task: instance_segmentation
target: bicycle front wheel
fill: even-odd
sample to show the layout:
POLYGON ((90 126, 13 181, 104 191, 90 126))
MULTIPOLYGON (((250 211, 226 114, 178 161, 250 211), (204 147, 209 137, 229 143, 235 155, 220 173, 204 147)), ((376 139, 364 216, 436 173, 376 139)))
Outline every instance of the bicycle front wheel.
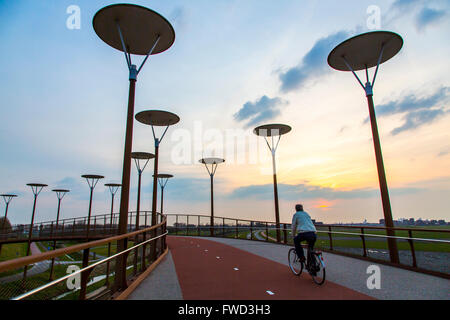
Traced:
POLYGON ((311 255, 314 260, 312 261, 315 262, 311 265, 316 266, 316 272, 314 273, 310 273, 314 282, 319 285, 321 285, 325 282, 326 274, 325 268, 321 260, 321 256, 316 254, 311 255))
POLYGON ((295 248, 291 248, 288 253, 288 256, 289 266, 292 272, 297 276, 298 276, 302 273, 303 267, 303 263, 300 262, 296 252, 295 248))

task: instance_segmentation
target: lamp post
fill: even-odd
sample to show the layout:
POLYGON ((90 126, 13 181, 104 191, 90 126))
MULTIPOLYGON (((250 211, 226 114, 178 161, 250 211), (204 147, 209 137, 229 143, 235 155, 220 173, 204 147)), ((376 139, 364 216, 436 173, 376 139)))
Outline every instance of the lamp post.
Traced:
MULTIPOLYGON (((56 221, 55 230, 59 229, 58 228, 59 219, 60 215, 60 210, 61 202, 64 197, 66 193, 70 192, 70 190, 64 189, 53 189, 52 191, 56 193, 58 201, 57 213, 57 217, 56 221)), ((53 279, 54 260, 56 259, 52 258, 50 273, 49 281, 52 281, 53 279)), ((56 248, 56 240, 53 240, 53 250, 57 249, 56 248)), ((53 236, 53 231, 52 229, 52 235, 50 236, 53 236)))
MULTIPOLYGON (((114 4, 100 9, 93 18, 93 27, 98 36, 107 44, 124 53, 129 71, 129 94, 125 141, 122 176, 122 184, 119 223, 119 235, 127 232, 131 162, 135 88, 138 75, 150 55, 160 53, 171 47, 175 39, 174 29, 166 19, 156 12, 141 6, 130 4, 114 4), (139 68, 132 64, 131 55, 144 55, 145 57, 139 68)), ((115 284, 117 290, 126 288, 126 262, 122 254, 117 258, 115 284)), ((127 249, 127 239, 118 242, 118 252, 127 249)))
MULTIPOLYGON (((104 178, 104 176, 98 175, 87 174, 80 177, 87 179, 86 180, 90 189, 90 194, 89 207, 87 224, 86 237, 86 241, 89 241, 90 227, 90 223, 92 208, 93 190, 94 192, 95 187, 99 180, 104 178)), ((80 296, 80 300, 84 300, 86 292, 86 288, 87 278, 89 274, 86 272, 81 273, 81 281, 80 296)), ((89 248, 83 250, 82 268, 87 267, 89 260, 89 248)))
MULTIPOLYGON (((121 187, 121 184, 113 183, 108 183, 104 185, 108 187, 111 194, 112 200, 111 198, 111 203, 110 224, 110 232, 112 233, 113 214, 114 206, 114 199, 115 195, 120 187, 121 187)), ((107 262, 105 286, 109 286, 110 261, 108 260, 107 262)), ((110 256, 111 252, 111 242, 109 242, 108 245, 108 257, 110 256)))
POLYGON ((342 71, 351 71, 365 92, 368 104, 370 118, 376 159, 378 176, 383 208, 385 223, 387 229, 389 253, 391 262, 395 263, 399 263, 398 249, 395 238, 390 238, 395 236, 392 214, 384 165, 373 100, 373 89, 380 64, 390 59, 400 51, 403 45, 403 39, 396 33, 385 31, 375 31, 361 34, 346 40, 334 48, 328 56, 328 63, 332 68, 342 71), (356 73, 358 70, 365 70, 366 84, 364 85, 356 73), (376 67, 372 82, 369 78, 368 68, 376 67))
POLYGON ((164 189, 169 179, 173 177, 173 175, 169 174, 158 174, 157 179, 158 177, 158 182, 160 186, 161 190, 161 197, 160 212, 162 216, 163 214, 163 207, 164 193, 164 189))
POLYGON ((17 197, 17 195, 13 194, 3 194, 1 195, 0 196, 4 198, 3 199, 5 203, 6 207, 5 210, 5 214, 4 219, 2 224, 2 228, 1 231, 6 234, 5 226, 7 218, 9 204, 14 197, 17 197))
POLYGON ((273 173, 274 198, 275 206, 276 232, 277 242, 281 242, 280 223, 279 210, 278 191, 277 184, 276 161, 276 151, 282 135, 283 135, 291 131, 291 127, 287 125, 281 124, 269 124, 260 126, 254 129, 253 133, 259 136, 263 136, 270 151, 272 155, 273 173), (271 142, 270 144, 267 138, 270 137, 271 142), (274 137, 278 137, 278 141, 277 139, 276 143, 274 137))
MULTIPOLYGON (((142 174, 146 167, 150 159, 156 158, 155 157, 155 155, 151 153, 143 152, 133 152, 131 155, 132 159, 134 159, 135 163, 138 173, 138 185, 136 213, 136 222, 135 229, 137 230, 139 227, 140 205, 141 187, 141 178, 142 174), (141 166, 141 160, 145 163, 141 166)), ((147 213, 145 216, 145 227, 147 224, 147 213)))
POLYGON ((214 237, 214 195, 213 188, 214 176, 217 169, 218 164, 225 162, 225 160, 221 158, 204 158, 199 160, 200 163, 204 164, 210 176, 210 194, 211 204, 210 202, 211 207, 210 226, 210 235, 214 237), (208 165, 211 165, 211 168, 208 167, 208 165))
MULTIPOLYGON (((135 163, 138 173, 138 183, 137 202, 136 211, 135 230, 139 229, 140 206, 141 186, 141 178, 142 174, 150 159, 154 158, 155 156, 154 154, 143 152, 133 152, 131 155, 132 159, 134 159, 135 163), (142 159, 145 165, 141 166, 141 161, 142 159)), ((138 247, 134 251, 134 267, 133 271, 135 275, 137 273, 138 253, 138 247)), ((146 246, 145 243, 142 247, 142 270, 145 263, 145 252, 146 246)), ((145 214, 145 227, 147 224, 147 214, 145 214)), ((138 235, 135 238, 135 243, 138 243, 138 235)))
MULTIPOLYGON (((30 254, 31 241, 35 214, 37 199, 38 195, 39 195, 43 188, 48 186, 47 184, 33 183, 28 183, 27 185, 31 187, 34 197, 33 207, 32 214, 31 222, 29 231, 28 242, 26 257, 30 254)), ((27 266, 24 267, 23 282, 23 286, 25 289, 25 285, 27 273, 27 266)))
MULTIPOLYGON (((6 207, 5 210, 5 214, 4 219, 2 225, 1 232, 5 234, 5 237, 7 233, 5 228, 7 217, 9 204, 14 197, 17 197, 17 195, 13 194, 3 194, 1 195, 0 196, 4 198, 3 199, 5 203, 6 207)), ((2 245, 2 244, 0 244, 0 253, 1 255, 2 245)))
MULTIPOLYGON (((137 113, 135 117, 138 121, 146 125, 151 125, 154 140, 155 150, 153 182, 152 214, 152 220, 151 222, 152 226, 157 224, 156 214, 157 206, 157 192, 158 184, 157 180, 158 172, 159 146, 164 137, 168 130, 169 126, 173 125, 179 122, 180 118, 175 114, 170 112, 158 110, 148 110, 137 113), (155 133, 154 126, 159 127, 165 127, 162 135, 158 138, 155 133)), ((153 262, 156 256, 156 245, 151 246, 150 258, 153 262)), ((156 231, 154 229, 151 234, 153 238, 156 234, 156 231)))

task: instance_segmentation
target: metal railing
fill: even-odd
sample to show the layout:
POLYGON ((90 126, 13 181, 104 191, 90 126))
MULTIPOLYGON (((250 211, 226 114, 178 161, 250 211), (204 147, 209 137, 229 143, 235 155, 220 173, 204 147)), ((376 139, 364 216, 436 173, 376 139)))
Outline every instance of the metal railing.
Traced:
MULTIPOLYGON (((373 226, 364 226, 316 224, 317 236, 315 247, 321 250, 348 256, 355 257, 388 264, 412 270, 431 274, 443 277, 450 278, 448 259, 450 252, 450 229, 405 228, 397 227, 392 228, 373 226), (400 263, 396 264, 390 262, 387 242, 388 238, 395 238, 399 243, 400 263), (393 230, 397 236, 387 236, 387 229, 393 230)), ((276 222, 219 217, 214 217, 213 236, 219 237, 236 238, 276 243, 276 222)), ((166 214, 168 221, 167 227, 169 234, 195 236, 211 236, 210 216, 206 215, 174 214, 166 214)), ((281 244, 293 245, 293 238, 291 232, 291 223, 280 223, 280 230, 282 231, 281 244)))
POLYGON ((126 285, 131 283, 155 264, 158 259, 167 251, 166 237, 167 233, 166 224, 166 218, 160 216, 162 221, 156 225, 124 234, 61 248, 39 254, 6 261, 0 263, 0 299, 94 299, 99 298, 104 299, 113 298, 119 294, 123 288, 116 280, 116 264, 124 260, 126 285), (26 279, 21 276, 24 267, 31 266, 26 279), (49 268, 50 262, 56 260, 54 268, 49 268), (125 244, 125 248, 120 250, 119 242, 125 244), (87 263, 83 264, 82 258, 87 257, 87 263), (152 248, 157 253, 152 255, 152 248))
MULTIPOLYGON (((46 221, 33 224, 31 241, 46 239, 44 240, 68 238, 77 239, 86 237, 88 224, 87 217, 79 217, 75 218, 60 219, 57 225, 55 221, 46 221)), ((96 239, 117 234, 119 221, 119 213, 114 213, 113 215, 109 214, 95 215, 91 216, 89 228, 89 238, 96 239)), ((7 243, 23 241, 28 241, 31 224, 24 225, 19 224, 13 226, 9 229, 0 231, 0 243, 7 243)), ((148 227, 151 222, 151 211, 141 211, 139 215, 139 220, 137 225, 136 220, 137 213, 133 211, 129 213, 128 222, 128 231, 132 231, 137 230, 136 226, 139 225, 139 229, 148 227)))

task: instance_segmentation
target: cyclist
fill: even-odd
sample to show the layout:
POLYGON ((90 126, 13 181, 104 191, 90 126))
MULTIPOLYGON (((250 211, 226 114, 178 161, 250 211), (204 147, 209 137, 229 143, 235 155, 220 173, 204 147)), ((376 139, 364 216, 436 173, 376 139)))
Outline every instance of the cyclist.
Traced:
MULTIPOLYGON (((292 234, 294 237, 294 242, 296 251, 299 258, 302 263, 305 263, 305 258, 301 242, 306 241, 308 245, 308 253, 313 251, 314 245, 316 241, 316 229, 308 213, 303 210, 303 204, 298 204, 295 206, 296 212, 293 216, 292 223, 292 234)), ((309 264, 310 258, 308 254, 307 267, 309 264)), ((314 272, 314 270, 311 271, 314 272)))

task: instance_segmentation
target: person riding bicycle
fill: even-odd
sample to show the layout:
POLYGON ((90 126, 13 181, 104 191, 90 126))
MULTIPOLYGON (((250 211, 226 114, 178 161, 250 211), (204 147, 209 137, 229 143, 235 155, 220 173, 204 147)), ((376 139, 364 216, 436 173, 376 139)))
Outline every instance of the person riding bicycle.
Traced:
MULTIPOLYGON (((296 211, 292 219, 292 234, 294 237, 294 242, 296 251, 301 263, 305 263, 305 258, 304 253, 301 244, 302 241, 306 241, 308 244, 308 252, 313 252, 315 242, 317 238, 316 233, 316 229, 308 213, 303 210, 303 205, 298 203, 295 207, 296 211)), ((309 265, 310 257, 308 256, 307 266, 309 265)), ((311 271, 314 272, 314 270, 311 271)))

